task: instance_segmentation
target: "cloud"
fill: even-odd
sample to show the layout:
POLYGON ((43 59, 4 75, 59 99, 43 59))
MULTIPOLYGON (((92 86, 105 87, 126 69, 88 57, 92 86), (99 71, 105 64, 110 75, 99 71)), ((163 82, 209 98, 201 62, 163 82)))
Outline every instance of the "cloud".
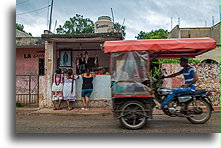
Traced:
MULTIPOLYGON (((103 15, 111 16, 111 8, 113 8, 115 22, 119 22, 121 25, 125 17, 126 33, 126 39, 134 39, 140 31, 148 31, 155 30, 160 28, 167 29, 169 32, 171 28, 171 16, 173 19, 173 28, 178 22, 178 18, 180 18, 180 27, 204 27, 207 20, 207 26, 211 26, 212 22, 212 15, 215 19, 215 23, 218 23, 220 15, 219 12, 219 0, 176 0, 111 0, 83 0, 79 1, 73 0, 55 0, 53 10, 53 17, 52 28, 54 27, 54 23, 57 19, 57 25, 63 25, 65 21, 72 17, 76 14, 80 14, 87 18, 89 18, 95 22, 99 16, 105 16, 103 15)), ((25 28, 35 31, 35 30, 39 29, 38 34, 41 34, 47 27, 47 8, 45 10, 17 17, 17 21, 25 26, 25 28)), ((32 9, 36 9, 48 4, 48 1, 42 0, 37 1, 29 1, 23 5, 18 5, 16 9, 19 12, 26 12, 32 9)), ((19 0, 16 2, 23 1, 19 0)))

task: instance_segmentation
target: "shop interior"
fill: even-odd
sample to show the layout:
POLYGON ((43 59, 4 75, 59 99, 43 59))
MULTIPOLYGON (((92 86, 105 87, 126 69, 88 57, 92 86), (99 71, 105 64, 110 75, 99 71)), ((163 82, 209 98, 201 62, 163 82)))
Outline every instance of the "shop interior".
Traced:
POLYGON ((69 69, 72 69, 74 73, 79 75, 80 74, 84 73, 87 68, 92 72, 96 73, 98 75, 109 75, 110 73, 109 67, 110 65, 110 55, 105 53, 101 50, 84 50, 64 49, 60 49, 56 51, 57 63, 56 61, 57 65, 56 67, 61 69, 61 70, 65 72, 69 69))

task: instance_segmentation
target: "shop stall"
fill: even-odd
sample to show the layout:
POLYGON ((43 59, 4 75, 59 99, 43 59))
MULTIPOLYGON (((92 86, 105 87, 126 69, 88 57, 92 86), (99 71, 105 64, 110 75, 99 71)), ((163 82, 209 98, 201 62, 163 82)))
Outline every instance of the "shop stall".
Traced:
MULTIPOLYGON (((39 107, 51 107, 51 93, 52 77, 54 72, 58 68, 65 72, 69 69, 73 69, 74 73, 79 75, 84 72, 87 67, 93 72, 97 74, 93 82, 94 88, 93 92, 91 96, 92 103, 94 107, 99 107, 110 106, 111 97, 110 86, 111 78, 109 74, 110 55, 103 52, 103 45, 105 41, 122 40, 122 33, 98 33, 76 34, 63 35, 57 34, 52 34, 45 31, 41 38, 45 41, 45 75, 40 77, 39 82, 39 107)), ((80 77, 76 82, 77 88, 77 100, 74 106, 79 107, 82 105, 80 95, 81 94, 82 80, 80 77)))

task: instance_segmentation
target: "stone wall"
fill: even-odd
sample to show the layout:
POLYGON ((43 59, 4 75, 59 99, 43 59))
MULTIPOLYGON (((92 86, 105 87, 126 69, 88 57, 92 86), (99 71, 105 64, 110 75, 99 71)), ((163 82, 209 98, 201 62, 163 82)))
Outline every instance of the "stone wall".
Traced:
MULTIPOLYGON (((220 65, 218 64, 196 64, 192 65, 197 73, 199 79, 197 83, 197 89, 204 89, 211 90, 215 91, 212 93, 211 99, 214 106, 220 106, 220 81, 219 77, 220 71, 220 65)), ((183 84, 183 76, 181 75, 175 78, 169 78, 164 80, 164 87, 173 88, 179 87, 179 86, 183 84)), ((164 75, 169 75, 176 72, 180 71, 183 68, 178 64, 162 64, 162 69, 165 69, 167 72, 167 74, 164 73, 164 75)))

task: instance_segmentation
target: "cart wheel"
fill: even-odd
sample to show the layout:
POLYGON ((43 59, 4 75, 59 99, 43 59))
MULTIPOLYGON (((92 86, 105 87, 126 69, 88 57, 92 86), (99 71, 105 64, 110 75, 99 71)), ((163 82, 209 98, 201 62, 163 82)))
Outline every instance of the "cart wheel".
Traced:
POLYGON ((147 118, 146 120, 147 114, 145 110, 145 109, 144 104, 138 101, 128 101, 122 105, 121 110, 120 116, 120 120, 123 126, 129 129, 133 129, 133 130, 141 128, 146 124, 147 118))

